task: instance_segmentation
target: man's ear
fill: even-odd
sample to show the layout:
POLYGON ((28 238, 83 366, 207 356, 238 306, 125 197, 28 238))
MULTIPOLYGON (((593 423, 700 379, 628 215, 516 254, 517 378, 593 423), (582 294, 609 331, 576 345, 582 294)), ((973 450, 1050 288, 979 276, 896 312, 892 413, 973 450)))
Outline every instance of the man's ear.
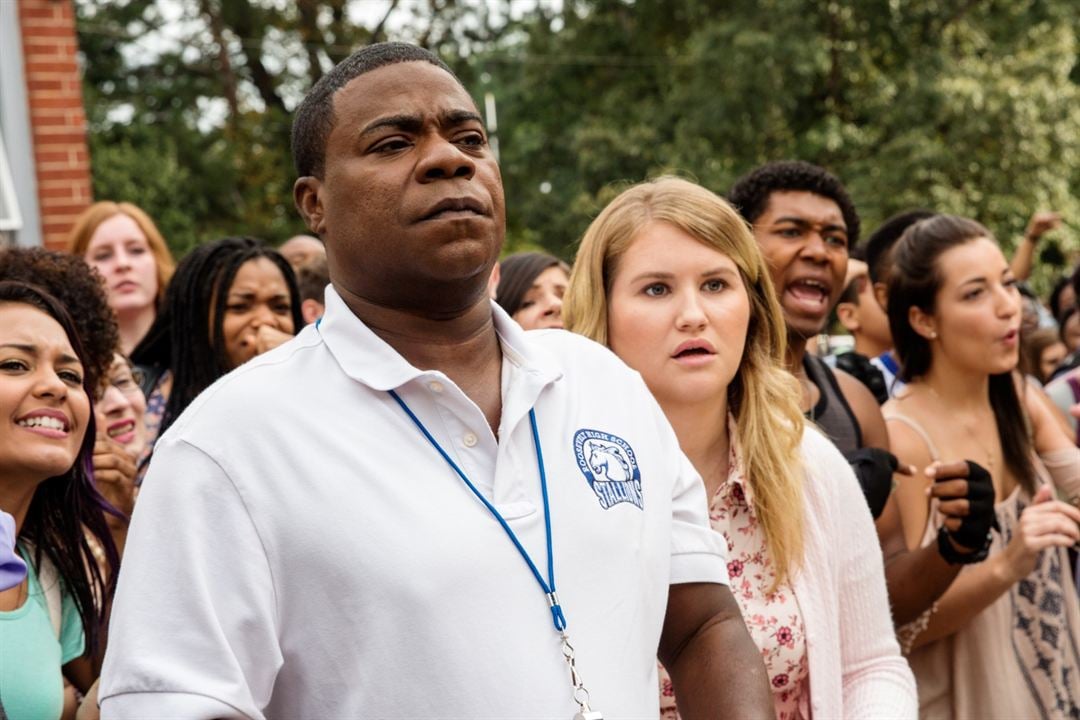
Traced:
POLYGON ((301 314, 306 324, 312 324, 321 317, 325 311, 324 305, 313 299, 304 299, 301 304, 301 314))
POLYGON ((293 192, 295 205, 303 218, 308 230, 322 238, 325 228, 325 219, 321 197, 321 181, 312 175, 298 178, 294 185, 293 192))
POLYGON ((927 340, 935 340, 938 336, 936 328, 936 323, 933 317, 916 306, 909 307, 909 315, 908 320, 910 325, 915 332, 927 340))
POLYGON ((882 282, 875 282, 873 285, 873 294, 877 302, 883 311, 887 313, 887 303, 888 289, 886 284, 882 282))
POLYGON ((837 317, 840 322, 849 332, 853 334, 860 331, 861 327, 857 315, 857 307, 855 303, 847 302, 841 302, 836 307, 836 311, 837 317))
POLYGON ((492 269, 491 275, 489 277, 487 289, 489 299, 495 300, 497 296, 499 283, 501 276, 501 262, 496 261, 492 269))

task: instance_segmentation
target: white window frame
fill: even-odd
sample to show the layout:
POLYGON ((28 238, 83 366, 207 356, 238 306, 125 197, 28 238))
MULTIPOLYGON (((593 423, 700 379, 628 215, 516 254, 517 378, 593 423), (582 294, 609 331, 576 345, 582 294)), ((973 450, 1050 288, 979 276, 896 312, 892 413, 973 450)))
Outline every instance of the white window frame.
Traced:
POLYGON ((2 208, 7 209, 7 216, 0 215, 0 232, 10 233, 23 229, 23 221, 14 188, 14 183, 3 139, 2 131, 0 131, 0 200, 2 200, 2 208))

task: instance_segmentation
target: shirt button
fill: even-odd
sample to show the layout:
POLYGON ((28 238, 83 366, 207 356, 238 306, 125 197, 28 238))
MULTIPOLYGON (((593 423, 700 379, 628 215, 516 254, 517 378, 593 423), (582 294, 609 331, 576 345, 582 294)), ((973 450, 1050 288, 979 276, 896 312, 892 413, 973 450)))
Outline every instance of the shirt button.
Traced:
POLYGON ((436 381, 431 381, 428 386, 431 391, 435 393, 442 393, 444 388, 440 382, 436 381))
POLYGON ((478 443, 478 439, 476 435, 470 432, 466 434, 463 438, 463 442, 465 446, 470 448, 474 447, 478 443))

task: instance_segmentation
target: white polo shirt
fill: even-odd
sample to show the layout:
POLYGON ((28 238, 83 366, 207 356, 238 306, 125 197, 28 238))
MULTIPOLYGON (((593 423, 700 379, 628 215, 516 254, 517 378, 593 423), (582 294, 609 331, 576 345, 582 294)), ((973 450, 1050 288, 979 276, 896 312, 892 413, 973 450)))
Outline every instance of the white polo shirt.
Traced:
POLYGON ((571 718, 577 710, 545 595, 503 530, 386 392, 394 388, 486 498, 496 505, 546 576, 545 534, 539 478, 528 412, 535 407, 548 481, 556 583, 592 705, 608 718, 654 718, 659 714, 655 657, 670 583, 726 582, 725 541, 709 529, 704 489, 657 404, 638 375, 598 344, 561 330, 526 333, 493 304, 504 359, 502 413, 498 441, 478 408, 441 372, 416 370, 358 320, 331 288, 322 323, 227 375, 199 397, 159 442, 132 521, 114 609, 100 694, 104 718, 571 718))

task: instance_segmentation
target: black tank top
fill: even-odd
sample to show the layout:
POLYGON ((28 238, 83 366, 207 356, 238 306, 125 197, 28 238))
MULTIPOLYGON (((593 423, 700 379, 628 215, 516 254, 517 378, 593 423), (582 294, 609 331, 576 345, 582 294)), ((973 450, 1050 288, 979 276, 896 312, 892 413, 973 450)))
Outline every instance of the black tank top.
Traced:
POLYGON ((835 375, 830 367, 823 360, 807 352, 803 359, 803 366, 808 378, 819 390, 820 399, 806 416, 810 420, 844 453, 858 449, 863 446, 860 426, 854 414, 839 388, 835 375))

